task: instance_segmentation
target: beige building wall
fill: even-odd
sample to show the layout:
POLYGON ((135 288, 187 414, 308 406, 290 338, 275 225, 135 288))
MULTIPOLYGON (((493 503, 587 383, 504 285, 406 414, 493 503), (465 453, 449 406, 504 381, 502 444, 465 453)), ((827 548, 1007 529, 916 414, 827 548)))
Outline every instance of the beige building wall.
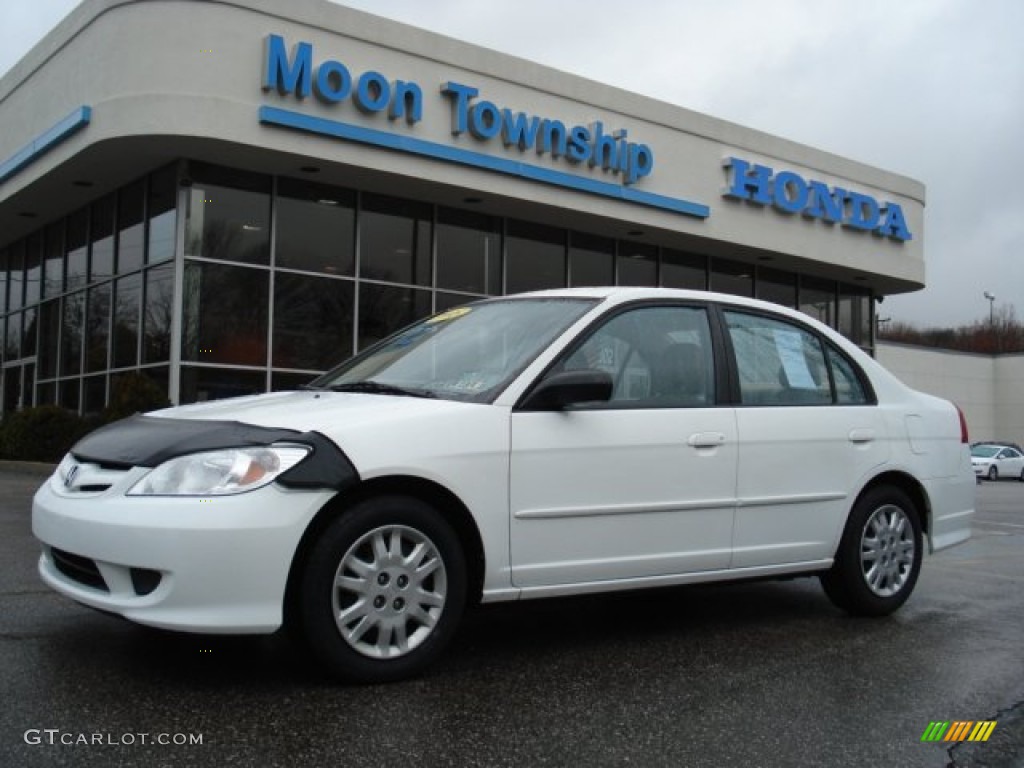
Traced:
POLYGON ((1001 355, 997 356, 963 353, 882 342, 876 346, 876 358, 888 369, 913 388, 953 401, 964 411, 972 441, 989 440, 1005 440, 1024 445, 1024 355, 1001 355))

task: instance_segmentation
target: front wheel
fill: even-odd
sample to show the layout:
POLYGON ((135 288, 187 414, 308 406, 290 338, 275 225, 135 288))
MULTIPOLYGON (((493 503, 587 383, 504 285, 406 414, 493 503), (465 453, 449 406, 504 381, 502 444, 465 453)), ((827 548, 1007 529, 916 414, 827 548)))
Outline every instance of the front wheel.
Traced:
POLYGON ((988 471, 987 476, 990 481, 994 481, 998 480, 998 470, 996 466, 992 464, 988 471))
POLYGON ((454 633, 463 610, 466 592, 466 566, 460 543, 452 528, 434 508, 418 499, 398 495, 372 498, 360 502, 330 524, 313 547, 302 575, 298 609, 304 637, 320 661, 334 677, 357 682, 372 683, 395 681, 419 673, 440 655, 454 633))
POLYGON ((887 615, 901 606, 913 591, 919 574, 923 555, 923 543, 918 511, 907 495, 898 488, 885 486, 870 490, 856 503, 847 522, 832 569, 820 577, 827 596, 839 607, 855 615, 876 616, 887 615))

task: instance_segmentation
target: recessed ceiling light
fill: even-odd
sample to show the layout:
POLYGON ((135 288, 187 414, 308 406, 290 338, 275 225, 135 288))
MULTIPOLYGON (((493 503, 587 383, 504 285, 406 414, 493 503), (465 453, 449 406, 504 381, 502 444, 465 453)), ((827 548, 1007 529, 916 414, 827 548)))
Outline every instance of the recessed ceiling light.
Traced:
POLYGON ((320 168, 316 166, 308 165, 306 166, 302 166, 299 170, 305 173, 320 173, 320 168))
POLYGON ((340 203, 338 200, 323 198, 317 200, 318 204, 330 206, 336 206, 340 203))
POLYGON ((637 236, 641 236, 644 234, 644 230, 634 229, 627 231, 627 235, 636 237, 637 236))
POLYGON ((476 196, 468 196, 463 199, 463 203, 470 204, 479 204, 483 202, 483 198, 476 196))

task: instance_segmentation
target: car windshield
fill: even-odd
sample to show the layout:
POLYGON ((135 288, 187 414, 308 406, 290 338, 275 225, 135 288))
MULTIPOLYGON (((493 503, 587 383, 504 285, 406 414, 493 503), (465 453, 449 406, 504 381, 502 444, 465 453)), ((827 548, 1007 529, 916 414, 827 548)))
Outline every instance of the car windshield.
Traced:
POLYGON ((971 454, 973 457, 984 458, 993 458, 1001 450, 1001 446, 983 445, 973 446, 971 450, 971 454))
POLYGON ((477 402, 489 402, 549 344, 595 304, 597 300, 569 298, 489 300, 445 311, 400 331, 312 382, 311 388, 345 391, 441 398, 477 402))

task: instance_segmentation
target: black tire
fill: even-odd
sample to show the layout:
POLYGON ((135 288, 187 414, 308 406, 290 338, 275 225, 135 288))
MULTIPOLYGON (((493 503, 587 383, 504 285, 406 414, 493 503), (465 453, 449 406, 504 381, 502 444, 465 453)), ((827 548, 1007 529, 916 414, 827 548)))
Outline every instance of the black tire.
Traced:
POLYGON ((854 615, 881 616, 891 614, 908 599, 917 581, 923 556, 923 540, 918 510, 906 494, 896 487, 881 486, 867 491, 855 504, 847 521, 832 568, 821 576, 822 585, 827 595, 836 606, 854 615))
POLYGON ((417 675, 441 654, 457 628, 466 600, 466 561, 458 537, 441 515, 428 504, 412 497, 393 495, 365 499, 330 523, 313 546, 303 568, 297 600, 297 614, 305 641, 326 670, 337 679, 363 683, 389 682, 417 675))
POLYGON ((998 480, 998 470, 995 465, 991 465, 989 469, 987 475, 989 481, 994 481, 998 480))

